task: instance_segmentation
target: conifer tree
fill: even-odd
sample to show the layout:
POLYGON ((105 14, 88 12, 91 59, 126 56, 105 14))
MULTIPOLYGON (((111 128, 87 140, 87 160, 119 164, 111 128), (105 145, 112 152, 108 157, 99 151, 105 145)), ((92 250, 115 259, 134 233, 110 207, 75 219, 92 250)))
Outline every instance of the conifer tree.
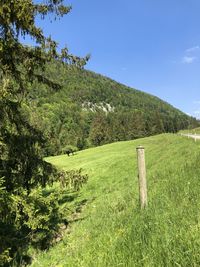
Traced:
POLYGON ((0 4, 0 105, 0 149, 1 153, 0 164, 1 175, 5 180, 5 186, 8 191, 12 191, 19 187, 25 188, 29 191, 31 187, 39 183, 45 184, 47 177, 46 173, 47 167, 42 160, 39 154, 40 147, 44 141, 40 132, 31 126, 22 112, 21 106, 32 82, 36 80, 40 83, 44 83, 56 89, 60 87, 58 84, 43 76, 46 63, 54 59, 59 60, 68 64, 73 64, 79 67, 83 66, 88 58, 79 58, 68 53, 67 48, 62 49, 60 54, 57 53, 56 46, 56 42, 45 36, 41 28, 37 27, 35 23, 36 17, 40 15, 43 20, 47 14, 51 13, 51 16, 61 17, 70 11, 71 7, 64 5, 62 0, 50 0, 39 3, 35 3, 31 0, 2 0, 0 4), (27 36, 31 37, 35 43, 35 47, 30 47, 23 45, 20 41, 20 37, 25 37, 27 36))
POLYGON ((80 58, 68 53, 67 48, 62 49, 61 53, 57 53, 57 44, 50 37, 46 37, 40 27, 36 26, 35 22, 37 17, 43 19, 48 15, 55 18, 62 17, 70 11, 71 7, 65 5, 63 0, 47 0, 43 1, 21 0, 1 0, 0 3, 0 190, 1 194, 0 199, 0 266, 9 261, 14 254, 15 250, 19 249, 21 243, 17 243, 18 237, 22 240, 21 231, 28 228, 26 210, 28 211, 28 204, 25 209, 26 201, 25 195, 28 197, 32 189, 39 185, 44 186, 48 181, 53 169, 51 165, 43 161, 42 156, 41 149, 45 141, 41 132, 31 125, 27 117, 22 108, 28 93, 34 81, 47 85, 54 89, 59 89, 61 85, 52 81, 43 75, 47 63, 53 60, 58 60, 67 64, 72 64, 78 67, 83 67, 89 57, 80 58), (24 45, 20 42, 21 38, 26 38, 27 36, 33 40, 34 46, 30 47, 24 45))

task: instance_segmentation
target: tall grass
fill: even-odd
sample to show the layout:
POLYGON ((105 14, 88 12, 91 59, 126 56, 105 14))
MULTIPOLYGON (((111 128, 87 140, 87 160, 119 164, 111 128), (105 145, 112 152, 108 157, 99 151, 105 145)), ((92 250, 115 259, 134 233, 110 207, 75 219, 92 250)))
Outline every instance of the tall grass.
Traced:
POLYGON ((83 167, 90 177, 88 184, 82 190, 81 198, 89 201, 84 209, 79 220, 71 225, 70 234, 66 234, 64 240, 49 250, 36 256, 32 266, 84 266, 98 267, 111 266, 128 266, 132 267, 151 266, 161 267, 172 266, 200 266, 200 147, 200 143, 186 138, 173 135, 167 134, 133 141, 121 142, 79 152, 76 156, 69 158, 62 156, 47 159, 56 165, 66 169, 83 167), (138 189, 135 148, 140 144, 144 145, 146 149, 149 206, 145 211, 140 211, 138 200, 138 189))

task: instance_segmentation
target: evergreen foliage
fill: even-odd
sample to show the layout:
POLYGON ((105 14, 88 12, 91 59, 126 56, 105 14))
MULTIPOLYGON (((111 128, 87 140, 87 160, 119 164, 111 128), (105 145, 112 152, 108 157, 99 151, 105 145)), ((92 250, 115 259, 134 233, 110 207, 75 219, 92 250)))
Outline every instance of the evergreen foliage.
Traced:
POLYGON ((63 147, 70 145, 83 149, 92 146, 96 146, 117 141, 134 139, 166 132, 177 132, 178 130, 199 125, 199 122, 194 118, 190 117, 163 101, 156 97, 120 84, 110 79, 86 70, 73 68, 63 65, 55 61, 49 64, 46 73, 47 76, 52 78, 54 82, 60 80, 63 86, 62 89, 55 93, 51 93, 46 86, 41 86, 35 82, 32 92, 27 96, 31 104, 28 108, 30 115, 30 119, 32 123, 38 126, 45 135, 48 141, 45 147, 45 151, 46 155, 57 155, 62 153, 63 147))
POLYGON ((22 257, 29 243, 40 244, 41 248, 47 247, 47 241, 51 239, 52 234, 56 229, 57 222, 60 218, 58 210, 58 196, 54 194, 43 196, 43 188, 47 183, 51 184, 57 177, 57 172, 52 165, 43 161, 43 147, 45 143, 45 139, 40 129, 31 124, 29 120, 29 116, 26 111, 27 103, 27 96, 35 82, 42 87, 42 84, 55 90, 61 88, 61 84, 45 75, 45 70, 47 63, 53 59, 69 65, 72 64, 77 67, 83 67, 89 57, 79 58, 73 55, 69 54, 67 48, 62 49, 59 55, 56 49, 57 44, 50 38, 44 36, 42 29, 36 26, 35 22, 37 15, 43 19, 48 13, 55 17, 61 17, 69 12, 71 8, 63 4, 63 0, 48 0, 44 2, 28 0, 1 0, 0 4, 0 120, 0 229, 0 265, 8 266, 13 259, 17 262, 16 265, 19 266, 22 257), (20 38, 28 36, 36 43, 35 47, 29 47, 25 46, 20 42, 20 38))

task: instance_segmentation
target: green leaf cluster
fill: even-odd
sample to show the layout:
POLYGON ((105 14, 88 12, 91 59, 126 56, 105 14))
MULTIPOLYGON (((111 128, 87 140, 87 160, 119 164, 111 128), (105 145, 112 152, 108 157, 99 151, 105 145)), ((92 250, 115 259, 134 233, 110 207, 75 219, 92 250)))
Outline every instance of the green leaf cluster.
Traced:
POLYGON ((82 169, 77 169, 79 170, 75 170, 61 171, 59 173, 59 178, 61 189, 68 187, 71 189, 74 189, 75 191, 79 191, 82 186, 86 183, 88 179, 88 175, 86 174, 82 174, 82 169))

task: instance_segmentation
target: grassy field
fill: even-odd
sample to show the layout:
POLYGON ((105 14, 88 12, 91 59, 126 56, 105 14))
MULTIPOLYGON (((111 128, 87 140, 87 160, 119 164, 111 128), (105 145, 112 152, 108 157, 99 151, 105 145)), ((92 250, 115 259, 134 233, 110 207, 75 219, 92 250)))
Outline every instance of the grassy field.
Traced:
POLYGON ((189 133, 196 134, 194 133, 199 134, 200 134, 200 127, 197 128, 188 130, 181 130, 180 133, 185 133, 185 134, 189 133))
POLYGON ((163 267, 172 266, 200 266, 200 146, 200 142, 196 143, 191 139, 170 134, 164 134, 134 141, 120 142, 82 151, 73 157, 61 156, 48 158, 48 161, 63 169, 82 168, 89 174, 89 181, 81 191, 80 199, 87 201, 77 221, 71 224, 63 240, 48 251, 37 254, 33 260, 32 267, 62 267, 69 266, 76 267, 81 266, 102 267, 107 266, 111 267, 120 266, 136 267, 147 266, 163 267), (138 204, 138 187, 135 149, 140 144, 144 145, 146 150, 146 157, 148 181, 148 191, 149 205, 146 210, 141 211, 138 204))

